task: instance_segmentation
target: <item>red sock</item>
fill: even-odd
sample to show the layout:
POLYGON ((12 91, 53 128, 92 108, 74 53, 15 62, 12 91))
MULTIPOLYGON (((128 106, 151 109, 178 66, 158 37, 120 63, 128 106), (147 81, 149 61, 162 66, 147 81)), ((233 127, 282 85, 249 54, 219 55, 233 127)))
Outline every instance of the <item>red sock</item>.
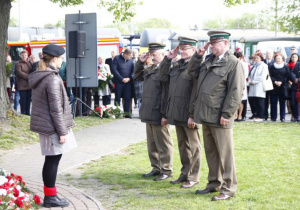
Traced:
POLYGON ((46 188, 48 187, 44 186, 44 192, 45 196, 55 196, 57 194, 56 189, 56 187, 50 188, 46 188))

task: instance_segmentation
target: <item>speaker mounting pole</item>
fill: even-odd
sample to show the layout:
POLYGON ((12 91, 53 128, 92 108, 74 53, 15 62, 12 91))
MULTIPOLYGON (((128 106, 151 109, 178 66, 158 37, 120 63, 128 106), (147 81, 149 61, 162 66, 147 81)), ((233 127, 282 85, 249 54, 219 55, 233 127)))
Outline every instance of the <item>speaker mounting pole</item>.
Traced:
MULTIPOLYGON (((80 75, 82 75, 81 72, 81 59, 79 59, 79 73, 77 76, 76 65, 76 60, 77 60, 75 57, 75 79, 76 81, 79 80, 79 98, 82 102, 82 81, 80 80, 85 79, 85 78, 80 75)), ((79 31, 81 31, 81 26, 82 24, 86 24, 89 22, 85 22, 81 20, 81 12, 79 9, 79 20, 75 22, 73 22, 73 24, 77 24, 78 26, 79 31)), ((80 106, 80 111, 79 115, 82 116, 82 106, 80 106)), ((77 95, 77 86, 76 88, 76 97, 77 95)))
MULTIPOLYGON (((76 97, 81 100, 88 104, 89 104, 88 100, 83 100, 86 98, 85 94, 85 88, 90 88, 98 86, 97 70, 97 17, 96 13, 83 13, 79 10, 78 14, 66 14, 65 23, 66 28, 65 33, 66 31, 67 64, 67 81, 68 87, 72 88, 76 88, 77 92, 76 97)), ((86 111, 85 107, 89 108, 85 104, 81 103, 80 108, 78 115, 82 116, 86 111)), ((76 91, 74 89, 74 95, 76 91)))

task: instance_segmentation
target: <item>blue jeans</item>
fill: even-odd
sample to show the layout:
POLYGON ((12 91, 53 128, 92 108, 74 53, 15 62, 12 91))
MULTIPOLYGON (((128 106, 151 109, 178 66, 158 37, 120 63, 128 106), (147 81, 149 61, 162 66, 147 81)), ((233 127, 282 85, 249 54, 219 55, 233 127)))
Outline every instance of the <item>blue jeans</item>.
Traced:
POLYGON ((296 100, 296 96, 295 98, 296 94, 296 91, 292 91, 292 100, 291 102, 294 118, 296 120, 300 119, 299 118, 299 109, 298 102, 296 100))
POLYGON ((17 90, 15 90, 14 103, 14 108, 17 112, 18 105, 19 107, 19 102, 20 98, 19 91, 17 90))
POLYGON ((276 120, 277 118, 277 108, 278 100, 279 98, 280 108, 280 120, 285 120, 285 104, 286 104, 285 102, 286 100, 283 94, 272 94, 271 92, 270 96, 271 102, 271 118, 272 120, 276 120))

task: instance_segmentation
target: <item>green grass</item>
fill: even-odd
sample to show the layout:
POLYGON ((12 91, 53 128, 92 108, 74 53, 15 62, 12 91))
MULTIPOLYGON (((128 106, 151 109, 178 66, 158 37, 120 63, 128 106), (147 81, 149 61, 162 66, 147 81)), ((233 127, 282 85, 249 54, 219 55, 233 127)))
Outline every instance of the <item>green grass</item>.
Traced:
MULTIPOLYGON (((0 150, 6 150, 15 148, 22 145, 33 144, 39 142, 39 138, 37 133, 30 131, 30 116, 24 115, 16 115, 9 111, 8 112, 8 119, 4 122, 0 122, 0 150)), ((85 128, 95 126, 114 121, 114 119, 106 119, 108 118, 101 119, 98 117, 88 116, 90 117, 76 117, 75 119, 76 127, 72 131, 77 131, 85 128)))
MULTIPOLYGON (((300 165, 300 129, 299 124, 285 123, 235 123, 234 134, 235 154, 238 184, 237 197, 233 198, 228 201, 215 202, 211 202, 212 195, 196 195, 194 190, 206 188, 208 170, 204 152, 203 142, 202 145, 202 162, 200 184, 191 189, 181 189, 179 185, 171 185, 168 180, 156 182, 152 181, 152 178, 142 178, 142 174, 151 170, 146 147, 146 141, 130 146, 124 150, 122 154, 109 155, 86 165, 80 182, 84 183, 83 188, 94 188, 95 196, 108 209, 300 209, 299 193, 300 165)), ((175 147, 174 152, 174 179, 178 178, 181 166, 177 147, 175 131, 171 132, 175 147)))

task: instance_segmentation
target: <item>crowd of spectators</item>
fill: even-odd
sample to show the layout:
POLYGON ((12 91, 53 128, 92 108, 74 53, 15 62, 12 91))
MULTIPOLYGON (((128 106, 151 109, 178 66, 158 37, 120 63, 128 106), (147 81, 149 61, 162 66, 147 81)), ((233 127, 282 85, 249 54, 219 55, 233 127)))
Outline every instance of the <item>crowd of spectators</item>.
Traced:
MULTIPOLYGON (((242 64, 246 82, 242 100, 238 111, 237 111, 235 121, 240 122, 246 120, 247 106, 249 103, 252 115, 248 117, 251 120, 258 122, 270 120, 274 123, 277 119, 277 115, 279 111, 279 121, 285 122, 285 116, 287 111, 291 116, 291 122, 300 122, 299 117, 299 105, 296 99, 296 93, 299 89, 298 84, 298 80, 300 77, 300 67, 299 56, 296 47, 291 47, 290 56, 285 58, 281 52, 275 52, 271 50, 264 52, 258 50, 250 57, 250 63, 246 62, 242 51, 239 47, 233 52, 242 64), (269 75, 273 84, 273 90, 265 91, 263 85, 264 81, 269 75)), ((100 89, 94 89, 94 105, 101 105, 100 97, 102 96, 102 105, 106 106, 111 104, 111 94, 115 92, 115 105, 121 105, 126 113, 125 117, 131 118, 132 112, 132 108, 140 108, 142 101, 141 101, 143 90, 143 82, 135 80, 134 66, 141 54, 136 49, 132 50, 127 49, 119 55, 114 51, 111 52, 111 58, 106 59, 102 56, 98 56, 98 69, 102 71, 106 75, 113 75, 113 80, 114 84, 108 85, 104 88, 100 89)), ((12 61, 9 54, 6 59, 6 72, 7 78, 6 83, 8 95, 16 111, 20 101, 21 114, 30 115, 31 90, 28 86, 28 75, 32 72, 36 70, 39 62, 34 55, 28 56, 28 52, 24 50, 20 52, 20 60, 16 62, 12 61)), ((66 86, 66 62, 64 61, 59 73, 66 86)), ((145 62, 145 68, 152 65, 151 58, 145 62)), ((42 53, 39 53, 39 59, 42 59, 42 53)), ((67 88, 69 97, 71 92, 67 88)))
MULTIPOLYGON (((279 106, 279 119, 281 122, 285 122, 286 111, 291 114, 291 122, 300 122, 299 117, 299 105, 296 99, 296 93, 298 90, 298 80, 300 75, 299 73, 300 65, 298 53, 296 47, 291 47, 291 56, 285 59, 281 52, 274 52, 271 50, 266 50, 265 55, 258 49, 251 57, 251 61, 249 65, 243 58, 242 50, 238 49, 233 54, 242 62, 244 66, 248 65, 249 73, 245 71, 245 78, 247 82, 247 87, 244 93, 242 104, 245 104, 245 101, 248 97, 248 100, 252 114, 253 115, 248 118, 257 122, 266 121, 270 118, 273 123, 277 120, 278 108, 279 106), (274 89, 267 91, 264 90, 264 83, 270 75, 274 89)), ((246 121, 246 116, 241 114, 243 109, 238 111, 235 122, 246 121)))

